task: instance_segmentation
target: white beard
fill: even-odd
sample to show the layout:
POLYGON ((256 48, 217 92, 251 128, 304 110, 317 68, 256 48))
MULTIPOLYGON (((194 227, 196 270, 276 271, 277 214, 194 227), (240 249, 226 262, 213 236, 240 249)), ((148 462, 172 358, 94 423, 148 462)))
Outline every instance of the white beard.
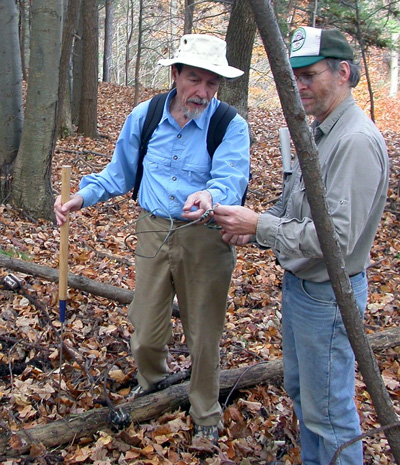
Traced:
POLYGON ((184 109, 184 116, 189 120, 194 119, 200 116, 208 105, 209 102, 205 99, 198 100, 196 99, 192 99, 187 101, 190 102, 203 105, 203 106, 194 110, 192 110, 186 107, 184 109))

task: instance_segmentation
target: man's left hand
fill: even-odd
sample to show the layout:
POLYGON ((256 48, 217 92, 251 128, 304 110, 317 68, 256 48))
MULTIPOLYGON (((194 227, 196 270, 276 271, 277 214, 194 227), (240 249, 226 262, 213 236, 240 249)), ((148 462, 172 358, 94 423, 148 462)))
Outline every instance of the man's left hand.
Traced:
MULTIPOLYGON (((198 220, 206 211, 212 209, 212 198, 211 194, 207 191, 203 190, 204 191, 198 191, 188 196, 183 208, 183 212, 182 217, 192 221, 198 220)), ((206 217, 208 218, 203 221, 208 221, 210 217, 206 217)))

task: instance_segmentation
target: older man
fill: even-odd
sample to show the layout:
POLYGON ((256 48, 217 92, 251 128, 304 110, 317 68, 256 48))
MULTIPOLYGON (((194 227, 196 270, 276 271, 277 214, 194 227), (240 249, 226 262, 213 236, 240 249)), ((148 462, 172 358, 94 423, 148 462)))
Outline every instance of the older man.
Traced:
MULTIPOLYGON (((242 75, 241 71, 227 64, 225 41, 210 35, 183 35, 175 58, 160 60, 161 65, 170 66, 175 88, 168 94, 161 119, 150 140, 143 164, 143 174, 138 197, 142 213, 137 225, 138 241, 136 251, 136 281, 135 296, 128 313, 134 328, 131 345, 138 370, 139 391, 151 389, 168 375, 168 343, 171 337, 171 315, 174 296, 178 298, 181 319, 192 363, 189 396, 195 435, 216 442, 218 438, 217 426, 221 418, 221 408, 219 402, 219 346, 225 319, 227 293, 235 263, 234 248, 222 240, 219 232, 206 226, 201 218, 214 204, 239 205, 247 185, 249 173, 249 134, 247 122, 237 114, 229 123, 224 137, 211 159, 207 149, 207 133, 211 118, 221 103, 215 97, 222 78, 236 78, 242 75)), ((67 213, 128 192, 135 184, 139 161, 139 151, 142 129, 149 105, 149 100, 135 108, 127 119, 119 137, 112 160, 102 172, 85 176, 81 182, 80 189, 70 201, 62 205, 60 197, 56 198, 55 209, 58 225, 64 223, 67 213)))
MULTIPOLYGON (((223 238, 230 243, 240 245, 247 243, 251 237, 263 246, 272 248, 280 264, 285 270, 282 288, 283 352, 285 387, 293 401, 295 411, 300 423, 303 465, 327 465, 338 447, 360 433, 359 419, 354 401, 354 358, 330 282, 306 196, 299 162, 295 159, 291 174, 286 179, 281 198, 271 209, 260 215, 244 207, 217 206, 214 217, 223 230, 223 238)), ((367 116, 355 103, 351 89, 357 85, 360 75, 358 66, 353 62, 353 51, 346 39, 338 30, 324 30, 304 26, 294 32, 290 59, 305 112, 316 117, 312 126, 317 146, 330 214, 334 223, 359 310, 363 315, 367 300, 367 271, 370 249, 384 209, 388 186, 388 158, 384 141, 379 131, 367 116)), ((338 462, 342 465, 362 465, 362 443, 358 442, 343 451, 338 462)))

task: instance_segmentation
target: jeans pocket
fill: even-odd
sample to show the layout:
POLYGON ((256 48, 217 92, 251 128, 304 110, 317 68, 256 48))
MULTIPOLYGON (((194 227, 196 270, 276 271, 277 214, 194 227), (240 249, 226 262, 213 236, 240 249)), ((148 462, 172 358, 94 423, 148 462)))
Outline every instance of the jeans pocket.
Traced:
POLYGON ((336 305, 336 298, 332 287, 329 281, 320 283, 318 283, 306 280, 301 280, 301 286, 302 290, 307 297, 312 300, 319 304, 329 306, 336 305))

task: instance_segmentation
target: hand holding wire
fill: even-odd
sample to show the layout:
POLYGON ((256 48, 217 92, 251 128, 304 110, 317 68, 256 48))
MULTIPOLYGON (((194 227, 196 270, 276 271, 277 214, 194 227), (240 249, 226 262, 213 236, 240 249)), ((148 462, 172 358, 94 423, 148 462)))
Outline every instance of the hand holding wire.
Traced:
POLYGON ((212 199, 211 194, 206 190, 195 192, 189 195, 183 207, 182 217, 192 222, 198 223, 207 219, 210 214, 210 210, 212 210, 212 199), (201 219, 205 214, 205 218, 201 219))

